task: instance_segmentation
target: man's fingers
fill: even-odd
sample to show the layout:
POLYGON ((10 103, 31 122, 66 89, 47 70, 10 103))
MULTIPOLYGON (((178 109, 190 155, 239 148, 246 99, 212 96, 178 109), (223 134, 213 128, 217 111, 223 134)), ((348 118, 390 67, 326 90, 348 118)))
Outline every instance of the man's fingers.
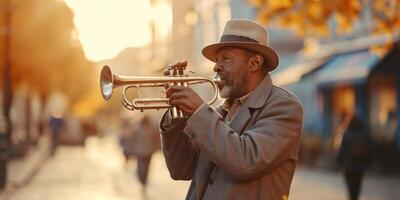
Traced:
POLYGON ((173 99, 175 100, 171 100, 170 103, 172 106, 176 106, 180 108, 183 112, 188 113, 190 110, 190 106, 187 101, 186 101, 183 99, 173 99))
POLYGON ((195 109, 191 103, 183 99, 174 99, 176 100, 171 100, 170 103, 172 106, 176 106, 180 108, 184 113, 191 115, 197 108, 197 106, 195 109))
POLYGON ((171 99, 170 101, 170 105, 174 106, 185 107, 185 105, 186 101, 182 99, 171 99))
POLYGON ((168 97, 168 98, 172 100, 174 99, 178 99, 183 98, 187 96, 186 93, 185 93, 181 91, 177 91, 173 93, 168 97))
POLYGON ((173 86, 169 87, 166 91, 166 97, 168 98, 174 93, 182 90, 185 88, 182 86, 173 86))

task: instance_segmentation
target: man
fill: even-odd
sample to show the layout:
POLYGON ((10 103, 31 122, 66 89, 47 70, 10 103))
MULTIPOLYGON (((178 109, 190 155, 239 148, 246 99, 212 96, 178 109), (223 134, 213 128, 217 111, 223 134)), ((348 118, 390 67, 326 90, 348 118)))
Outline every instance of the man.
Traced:
POLYGON ((358 113, 352 114, 344 114, 342 117, 342 121, 344 121, 343 119, 350 121, 345 123, 346 125, 346 129, 343 135, 343 139, 340 148, 338 156, 338 162, 339 166, 343 171, 348 193, 349 200, 358 200, 360 195, 362 183, 365 173, 371 161, 373 152, 373 145, 368 130, 360 119, 358 113))
MULTIPOLYGON (((175 86, 168 88, 166 94, 171 100, 171 105, 178 106, 190 117, 186 120, 172 119, 168 110, 161 120, 160 125, 162 136, 162 148, 171 177, 177 180, 192 180, 186 199, 248 199, 281 200, 287 198, 295 168, 298 160, 298 154, 302 129, 302 107, 296 97, 283 89, 273 86, 268 72, 273 70, 277 67, 279 59, 275 51, 268 46, 268 32, 261 26, 248 20, 230 20, 226 24, 219 43, 213 44, 205 47, 202 52, 204 56, 215 63, 214 70, 221 79, 219 84, 220 96, 226 100, 222 106, 218 106, 215 110, 205 103, 191 88, 175 86)), ((187 62, 177 62, 176 66, 185 66, 187 62)))

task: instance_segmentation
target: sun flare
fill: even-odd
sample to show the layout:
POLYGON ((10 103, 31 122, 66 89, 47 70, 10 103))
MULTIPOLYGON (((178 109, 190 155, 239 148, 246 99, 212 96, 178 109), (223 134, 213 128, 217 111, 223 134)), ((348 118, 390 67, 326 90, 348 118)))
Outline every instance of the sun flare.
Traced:
POLYGON ((77 29, 77 35, 82 45, 87 58, 93 61, 98 61, 115 57, 120 51, 128 47, 139 47, 148 44, 151 40, 151 32, 150 25, 152 18, 152 10, 150 0, 65 0, 66 4, 74 11, 74 22, 77 29))

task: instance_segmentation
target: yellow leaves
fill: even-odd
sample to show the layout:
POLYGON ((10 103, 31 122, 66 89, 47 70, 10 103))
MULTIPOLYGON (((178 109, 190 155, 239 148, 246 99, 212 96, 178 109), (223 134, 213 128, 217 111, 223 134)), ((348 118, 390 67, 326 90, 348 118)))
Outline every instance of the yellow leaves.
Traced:
POLYGON ((324 22, 328 19, 331 14, 332 10, 332 6, 330 1, 309 1, 307 5, 304 10, 304 12, 308 20, 309 20, 316 23, 324 22))
POLYGON ((261 23, 269 23, 276 22, 281 26, 293 28, 300 35, 329 36, 331 30, 328 22, 332 19, 337 19, 337 32, 342 33, 350 31, 354 22, 358 20, 362 7, 360 1, 362 0, 303 0, 299 1, 289 0, 265 0, 252 4, 258 7, 258 18, 261 23))
POLYGON ((316 35, 322 36, 326 37, 329 36, 330 32, 329 27, 327 23, 322 22, 320 23, 315 23, 313 29, 315 32, 312 34, 310 32, 310 35, 316 35))
POLYGON ((377 22, 377 23, 375 27, 375 33, 384 33, 388 34, 392 32, 392 23, 389 21, 381 21, 377 22))
POLYGON ((292 8, 294 5, 294 0, 268 0, 264 2, 266 2, 266 6, 271 10, 271 12, 283 11, 292 8))
POLYGON ((299 24, 303 24, 301 23, 305 21, 301 20, 303 19, 303 16, 297 14, 291 13, 281 17, 279 21, 279 24, 284 27, 289 27, 297 24, 295 23, 296 21, 298 25, 299 24))
POLYGON ((393 47, 395 40, 394 36, 395 32, 395 29, 399 29, 400 27, 398 26, 396 27, 392 26, 394 22, 390 21, 378 21, 378 22, 373 32, 374 35, 385 35, 387 39, 385 44, 381 45, 374 45, 370 47, 369 51, 381 57, 382 57, 388 53, 393 47))
POLYGON ((393 32, 396 30, 400 29, 400 3, 396 0, 384 0, 380 1, 374 1, 372 4, 372 11, 374 14, 374 18, 377 22, 375 30, 377 32, 382 32, 386 33, 393 32))
POLYGON ((376 16, 380 16, 382 18, 391 18, 398 14, 399 10, 399 5, 400 7, 398 0, 381 0, 377 1, 372 1, 372 8, 373 12, 380 13, 376 16))
MULTIPOLYGON (((295 2, 294 0, 264 0, 260 1, 256 1, 258 2, 253 4, 253 5, 259 8, 258 11, 257 17, 260 22, 264 24, 270 23, 274 17, 275 18, 278 15, 283 12, 285 12, 292 8, 294 6, 295 2)), ((254 1, 256 0, 251 0, 254 1)))
POLYGON ((336 10, 339 14, 351 20, 356 20, 358 17, 362 9, 362 7, 359 0, 338 0, 337 2, 336 0, 336 5, 335 5, 337 9, 336 10))
POLYGON ((343 34, 351 32, 355 23, 359 21, 359 17, 365 6, 370 6, 372 18, 371 24, 375 25, 374 32, 378 33, 392 34, 400 30, 400 0, 378 0, 374 1, 356 0, 275 0, 249 0, 252 4, 258 8, 257 18, 262 24, 272 23, 276 23, 281 26, 293 29, 300 35, 315 36, 327 36, 334 31, 338 34, 343 34), (336 26, 330 26, 329 22, 335 22, 336 26), (336 30, 329 30, 334 27, 336 30))
POLYGON ((371 53, 379 56, 380 57, 384 57, 393 47, 393 43, 385 43, 387 44, 379 45, 374 45, 369 48, 369 52, 371 52, 371 53))
POLYGON ((370 49, 371 52, 381 56, 385 55, 388 52, 393 48, 394 34, 399 32, 400 28, 400 3, 396 0, 383 0, 379 1, 373 1, 372 6, 373 18, 376 23, 373 32, 373 34, 379 35, 384 34, 387 36, 388 40, 387 44, 372 46, 370 49))
POLYGON ((352 21, 347 18, 339 13, 336 13, 335 16, 336 21, 337 25, 336 32, 338 34, 342 34, 350 32, 352 29, 352 21))

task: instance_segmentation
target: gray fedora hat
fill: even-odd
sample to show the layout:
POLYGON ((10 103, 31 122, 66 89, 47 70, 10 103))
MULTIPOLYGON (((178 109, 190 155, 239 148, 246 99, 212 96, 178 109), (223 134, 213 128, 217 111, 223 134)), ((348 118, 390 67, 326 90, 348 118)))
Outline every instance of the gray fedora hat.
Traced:
POLYGON ((248 20, 232 19, 227 22, 226 24, 219 42, 214 44, 209 45, 203 48, 202 53, 206 58, 216 63, 216 53, 220 48, 225 47, 236 47, 246 49, 259 54, 264 57, 264 66, 270 71, 274 70, 279 64, 279 59, 277 53, 273 49, 269 47, 269 38, 267 30, 265 28, 258 24, 248 20))

